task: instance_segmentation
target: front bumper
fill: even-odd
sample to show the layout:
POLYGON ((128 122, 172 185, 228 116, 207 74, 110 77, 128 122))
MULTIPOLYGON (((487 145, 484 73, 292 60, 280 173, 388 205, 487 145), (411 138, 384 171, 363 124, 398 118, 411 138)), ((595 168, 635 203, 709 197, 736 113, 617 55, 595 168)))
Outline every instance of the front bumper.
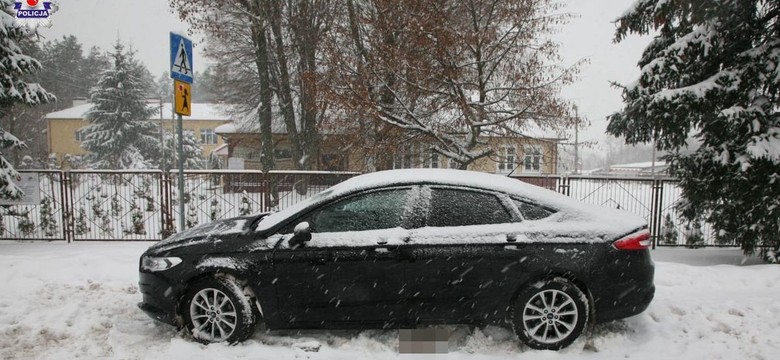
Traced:
POLYGON ((154 274, 141 272, 139 274, 139 289, 143 296, 143 301, 138 303, 138 307, 151 317, 156 320, 175 326, 179 326, 179 322, 177 314, 178 296, 180 292, 177 288, 165 279, 154 274))

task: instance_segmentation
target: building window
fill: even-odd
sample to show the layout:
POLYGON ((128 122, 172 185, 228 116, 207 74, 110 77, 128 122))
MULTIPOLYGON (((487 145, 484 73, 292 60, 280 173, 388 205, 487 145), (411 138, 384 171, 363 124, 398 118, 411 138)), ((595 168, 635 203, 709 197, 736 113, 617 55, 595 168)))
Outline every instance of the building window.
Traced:
POLYGON ((516 158, 516 152, 514 147, 509 146, 499 148, 498 154, 499 158, 497 164, 497 173, 508 173, 512 172, 515 168, 516 158))
POLYGON ((449 162, 449 168, 452 169, 460 169, 461 163, 454 159, 450 159, 449 162))
POLYGON ((79 142, 81 142, 85 140, 86 138, 86 133, 82 130, 80 129, 75 131, 75 140, 79 142))
POLYGON ((541 172, 542 162, 542 150, 540 145, 525 145, 523 149, 524 149, 524 172, 538 173, 541 172))
POLYGON ((346 170, 347 164, 346 157, 340 154, 327 153, 329 154, 323 154, 320 159, 321 165, 320 169, 327 171, 342 171, 346 170))
POLYGON ((201 143, 201 144, 206 145, 212 145, 217 144, 217 137, 213 129, 200 129, 201 143))
POLYGON ((413 147, 410 145, 405 145, 400 151, 395 154, 394 162, 393 165, 395 169, 408 168, 412 168, 416 165, 414 159, 415 156, 413 147))
POLYGON ((424 168, 439 168, 439 154, 431 150, 426 151, 428 152, 423 153, 421 159, 423 169, 424 168))
POLYGON ((274 158, 280 160, 288 160, 292 159, 291 149, 288 147, 278 147, 274 149, 274 158))

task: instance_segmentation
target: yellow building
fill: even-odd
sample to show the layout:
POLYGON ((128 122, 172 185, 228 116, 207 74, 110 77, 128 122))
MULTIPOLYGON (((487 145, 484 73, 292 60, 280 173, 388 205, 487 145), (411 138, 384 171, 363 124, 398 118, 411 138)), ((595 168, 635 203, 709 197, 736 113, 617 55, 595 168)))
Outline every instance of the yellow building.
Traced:
MULTIPOLYGON (((84 115, 92 107, 91 103, 74 103, 74 107, 55 112, 46 115, 49 153, 56 156, 57 164, 65 168, 70 167, 68 159, 69 155, 84 155, 88 153, 81 146, 82 134, 80 130, 88 124, 84 115)), ((192 103, 192 116, 183 117, 183 130, 188 131, 194 131, 195 137, 200 140, 204 159, 208 158, 209 154, 224 144, 223 140, 214 132, 218 126, 232 122, 223 105, 192 103)), ((150 106, 154 106, 161 109, 153 120, 159 122, 166 132, 174 131, 175 122, 170 103, 156 103, 150 102, 150 106)))
MULTIPOLYGON (((370 171, 403 168, 458 168, 459 164, 431 151, 429 144, 409 142, 401 146, 392 153, 382 154, 382 159, 373 159, 366 156, 366 152, 351 148, 343 134, 328 134, 321 137, 319 145, 319 154, 314 154, 316 160, 311 161, 312 170, 345 171, 353 171, 366 172, 370 171)), ((556 174, 558 166, 558 138, 532 137, 504 137, 492 136, 483 138, 487 146, 494 150, 492 155, 478 159, 468 166, 469 170, 500 174, 525 175, 543 175, 556 174)), ((261 149, 260 137, 254 124, 248 127, 229 123, 216 128, 217 134, 224 139, 227 145, 219 152, 231 169, 261 169, 260 155, 261 149)), ((275 170, 297 170, 292 161, 291 147, 284 124, 277 119, 272 125, 275 157, 275 170)))

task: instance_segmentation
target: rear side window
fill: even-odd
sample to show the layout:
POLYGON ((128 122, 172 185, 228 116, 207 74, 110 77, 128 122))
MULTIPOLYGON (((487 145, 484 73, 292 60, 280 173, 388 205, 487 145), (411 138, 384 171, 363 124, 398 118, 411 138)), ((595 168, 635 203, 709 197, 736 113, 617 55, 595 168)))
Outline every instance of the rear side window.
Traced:
POLYGON ((427 226, 441 227, 507 223, 512 222, 511 215, 496 196, 491 194, 458 189, 441 189, 433 188, 431 198, 431 209, 427 226))
POLYGON ((525 220, 537 220, 545 218, 553 214, 553 211, 544 208, 537 205, 532 204, 517 200, 514 201, 518 209, 525 220))

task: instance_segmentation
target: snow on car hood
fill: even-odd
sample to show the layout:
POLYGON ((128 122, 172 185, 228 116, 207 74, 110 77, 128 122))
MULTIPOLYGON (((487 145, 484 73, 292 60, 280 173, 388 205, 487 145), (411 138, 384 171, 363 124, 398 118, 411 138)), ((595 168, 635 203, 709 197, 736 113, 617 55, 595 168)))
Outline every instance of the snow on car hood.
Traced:
POLYGON ((421 184, 435 184, 474 187, 491 190, 526 199, 557 210, 559 213, 547 219, 506 225, 518 229, 550 234, 579 233, 578 238, 598 238, 607 241, 647 225, 647 221, 641 217, 629 212, 581 202, 575 199, 553 191, 504 176, 470 171, 446 169, 404 169, 375 172, 351 178, 284 210, 269 215, 258 224, 255 231, 267 231, 286 219, 305 209, 341 196, 363 190, 394 185, 421 184))
MULTIPOLYGON (((184 246, 215 241, 214 235, 227 235, 243 233, 247 231, 248 221, 256 218, 240 217, 242 218, 233 218, 221 220, 210 223, 199 225, 190 229, 177 233, 151 246, 148 251, 161 252, 184 246)), ((265 214, 259 215, 264 216, 265 214)))

